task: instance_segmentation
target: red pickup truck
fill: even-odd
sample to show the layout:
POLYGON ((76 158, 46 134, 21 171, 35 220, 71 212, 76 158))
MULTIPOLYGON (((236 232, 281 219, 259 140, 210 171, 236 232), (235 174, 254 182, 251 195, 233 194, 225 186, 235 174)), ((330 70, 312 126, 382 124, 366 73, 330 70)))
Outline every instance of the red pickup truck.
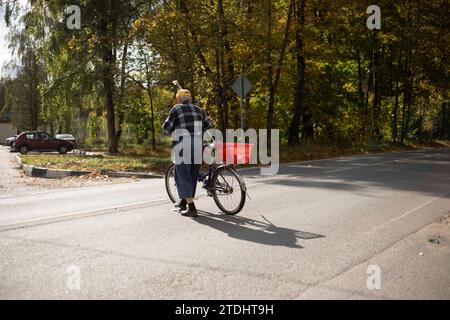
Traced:
POLYGON ((70 151, 74 150, 74 144, 70 141, 55 138, 49 134, 42 132, 31 131, 21 133, 16 139, 14 148, 22 154, 26 154, 30 151, 37 151, 42 152, 47 151, 56 151, 61 154, 65 154, 70 151))

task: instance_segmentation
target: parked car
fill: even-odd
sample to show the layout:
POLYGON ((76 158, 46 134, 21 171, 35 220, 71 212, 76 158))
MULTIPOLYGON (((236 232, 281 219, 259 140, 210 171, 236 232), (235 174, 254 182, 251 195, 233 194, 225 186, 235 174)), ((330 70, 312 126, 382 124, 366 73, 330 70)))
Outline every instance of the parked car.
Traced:
POLYGON ((22 154, 26 154, 30 151, 37 151, 41 152, 48 151, 57 151, 61 154, 65 154, 70 151, 74 150, 74 145, 69 141, 55 138, 49 134, 44 132, 31 131, 22 133, 15 139, 15 149, 22 153, 22 154))
POLYGON ((75 147, 76 144, 75 137, 73 135, 69 134, 57 134, 56 137, 58 139, 64 140, 72 142, 75 147))
POLYGON ((12 147, 16 139, 17 135, 13 135, 15 136, 10 137, 5 140, 5 145, 11 147, 12 147))

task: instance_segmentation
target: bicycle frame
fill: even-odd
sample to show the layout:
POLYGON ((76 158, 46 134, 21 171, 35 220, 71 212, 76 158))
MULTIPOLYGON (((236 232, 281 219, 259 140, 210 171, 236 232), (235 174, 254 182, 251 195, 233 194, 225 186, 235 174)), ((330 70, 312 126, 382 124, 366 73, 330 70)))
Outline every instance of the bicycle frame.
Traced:
POLYGON ((220 166, 216 164, 213 164, 208 166, 208 170, 204 173, 200 173, 196 180, 199 182, 203 182, 203 188, 208 191, 212 191, 211 190, 210 182, 215 173, 220 166))
MULTIPOLYGON (((212 189, 210 185, 210 182, 216 171, 220 168, 225 167, 229 167, 234 170, 232 166, 224 164, 213 164, 208 166, 208 171, 204 173, 200 173, 197 179, 198 182, 202 182, 204 183, 203 188, 208 191, 211 191, 212 189)), ((225 186, 215 187, 215 191, 229 192, 232 188, 225 179, 224 180, 227 185, 225 186)), ((247 192, 246 188, 243 190, 247 192)), ((243 185, 245 186, 245 182, 243 185)))

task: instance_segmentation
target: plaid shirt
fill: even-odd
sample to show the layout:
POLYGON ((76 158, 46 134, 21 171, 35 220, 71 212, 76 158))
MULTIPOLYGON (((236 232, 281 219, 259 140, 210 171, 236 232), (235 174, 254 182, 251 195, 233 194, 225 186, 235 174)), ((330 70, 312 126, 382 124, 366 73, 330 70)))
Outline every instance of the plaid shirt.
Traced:
POLYGON ((171 110, 168 117, 163 126, 164 134, 170 135, 177 129, 183 129, 187 130, 190 134, 192 136, 196 135, 201 136, 207 130, 212 128, 211 120, 207 117, 206 113, 199 107, 192 104, 176 104, 171 110))

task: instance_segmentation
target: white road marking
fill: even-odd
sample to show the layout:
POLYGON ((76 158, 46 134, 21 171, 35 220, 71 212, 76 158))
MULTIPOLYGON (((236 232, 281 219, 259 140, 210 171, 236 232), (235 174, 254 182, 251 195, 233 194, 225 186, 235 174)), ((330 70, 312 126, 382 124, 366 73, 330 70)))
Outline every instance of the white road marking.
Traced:
POLYGON ((52 190, 51 190, 49 191, 35 192, 31 193, 27 193, 27 191, 23 192, 19 194, 11 194, 3 196, 0 196, 0 199, 17 198, 24 197, 28 197, 37 195, 41 195, 53 193, 56 191, 52 190))
POLYGON ((426 157, 432 157, 429 155, 422 155, 418 156, 399 159, 389 160, 377 163, 363 164, 355 166, 338 169, 328 171, 325 173, 334 173, 347 171, 355 169, 377 166, 378 166, 390 163, 394 163, 399 162, 397 163, 402 163, 426 157))
POLYGON ((400 160, 396 159, 398 160, 393 160, 385 161, 377 163, 367 164, 363 164, 361 165, 344 168, 326 171, 326 173, 335 173, 347 171, 361 168, 365 168, 370 167, 383 165, 385 164, 399 162, 400 160))
POLYGON ((136 209, 140 207, 153 205, 171 201, 167 198, 162 198, 149 201, 139 202, 116 206, 83 211, 67 214, 27 220, 25 220, 5 225, 0 225, 0 232, 42 225, 77 219, 89 217, 92 217, 109 214, 120 212, 124 210, 136 209))

